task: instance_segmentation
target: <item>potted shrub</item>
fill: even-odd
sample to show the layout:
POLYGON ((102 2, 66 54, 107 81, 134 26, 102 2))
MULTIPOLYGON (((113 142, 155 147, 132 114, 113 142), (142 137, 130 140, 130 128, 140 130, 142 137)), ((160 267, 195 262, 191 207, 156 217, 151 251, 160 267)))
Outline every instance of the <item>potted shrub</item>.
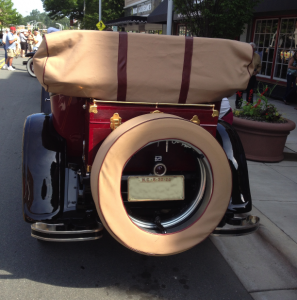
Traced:
MULTIPOLYGON (((234 119, 233 124, 239 135, 243 145, 247 159, 256 161, 267 162, 278 162, 284 159, 283 151, 286 141, 288 135, 296 126, 294 122, 285 118, 281 114, 273 104, 269 103, 267 95, 270 89, 266 86, 263 93, 257 92, 258 98, 257 102, 253 104, 245 101, 241 101, 240 108, 233 111, 234 115, 234 119)), ((269 94, 270 95, 273 89, 272 88, 269 94)))

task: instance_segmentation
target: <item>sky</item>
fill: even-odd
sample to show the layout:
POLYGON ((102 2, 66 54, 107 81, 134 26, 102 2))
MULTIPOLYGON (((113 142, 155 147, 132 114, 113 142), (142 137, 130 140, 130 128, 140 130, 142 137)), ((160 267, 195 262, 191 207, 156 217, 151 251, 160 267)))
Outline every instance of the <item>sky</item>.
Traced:
POLYGON ((41 12, 45 11, 43 10, 42 1, 40 0, 12 0, 12 1, 14 4, 14 8, 16 8, 19 13, 23 15, 21 16, 26 16, 30 14, 30 13, 33 9, 37 9, 41 12))

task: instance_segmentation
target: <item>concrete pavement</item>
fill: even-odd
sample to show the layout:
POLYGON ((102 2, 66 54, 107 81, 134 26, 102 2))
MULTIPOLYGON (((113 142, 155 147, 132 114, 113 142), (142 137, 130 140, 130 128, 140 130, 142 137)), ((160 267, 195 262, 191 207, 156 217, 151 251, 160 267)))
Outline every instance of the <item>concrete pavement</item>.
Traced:
MULTIPOLYGON (((247 290, 255 300, 293 300, 297 299, 297 177, 297 128, 288 137, 285 149, 285 159, 278 163, 263 163, 248 161, 249 176, 251 192, 253 201, 253 213, 261 218, 259 230, 255 233, 247 236, 237 237, 211 237, 213 242, 235 272, 247 290)), ((285 105, 281 101, 271 99, 270 102, 276 105, 286 118, 290 119, 297 124, 297 110, 293 110, 297 105, 285 105)), ((231 106, 235 108, 235 95, 229 99, 231 106)))

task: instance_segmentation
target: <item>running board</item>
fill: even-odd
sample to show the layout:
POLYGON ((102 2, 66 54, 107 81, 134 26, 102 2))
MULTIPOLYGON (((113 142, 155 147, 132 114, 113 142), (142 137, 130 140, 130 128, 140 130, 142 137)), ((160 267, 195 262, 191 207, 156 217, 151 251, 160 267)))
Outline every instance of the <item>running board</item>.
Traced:
POLYGON ((84 230, 77 230, 69 231, 65 230, 64 224, 49 224, 38 222, 31 225, 31 236, 37 239, 52 242, 70 242, 85 241, 96 240, 102 237, 103 226, 101 223, 97 223, 97 225, 94 229, 84 230))
POLYGON ((260 224, 260 218, 256 216, 248 215, 250 216, 242 217, 235 217, 227 221, 228 225, 224 225, 226 226, 220 228, 218 227, 213 231, 212 235, 215 236, 238 236, 250 234, 254 232, 259 228, 260 224))

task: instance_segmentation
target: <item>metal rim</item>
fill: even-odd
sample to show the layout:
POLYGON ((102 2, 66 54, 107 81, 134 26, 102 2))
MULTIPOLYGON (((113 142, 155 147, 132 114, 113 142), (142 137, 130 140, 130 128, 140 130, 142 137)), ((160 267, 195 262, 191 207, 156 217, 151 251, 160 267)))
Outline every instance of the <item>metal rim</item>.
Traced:
MULTIPOLYGON (((182 143, 186 147, 194 149, 198 154, 204 158, 197 158, 199 164, 201 181, 200 188, 195 199, 193 201, 189 208, 184 212, 179 215, 172 218, 168 220, 161 222, 161 225, 165 228, 173 227, 179 225, 184 221, 191 215, 192 215, 202 201, 209 201, 210 197, 207 199, 203 199, 206 189, 207 188, 212 190, 212 173, 210 165, 207 159, 206 159, 201 151, 192 145, 183 141, 173 139, 161 140, 157 142, 169 141, 176 143, 182 143), (207 178, 211 180, 207 184, 207 178)), ((128 214, 133 223, 138 226, 144 228, 149 229, 153 229, 157 228, 155 223, 146 221, 138 219, 128 214)), ((156 142, 152 142, 145 146, 148 146, 156 142)), ((213 194, 210 191, 209 195, 213 194)))

